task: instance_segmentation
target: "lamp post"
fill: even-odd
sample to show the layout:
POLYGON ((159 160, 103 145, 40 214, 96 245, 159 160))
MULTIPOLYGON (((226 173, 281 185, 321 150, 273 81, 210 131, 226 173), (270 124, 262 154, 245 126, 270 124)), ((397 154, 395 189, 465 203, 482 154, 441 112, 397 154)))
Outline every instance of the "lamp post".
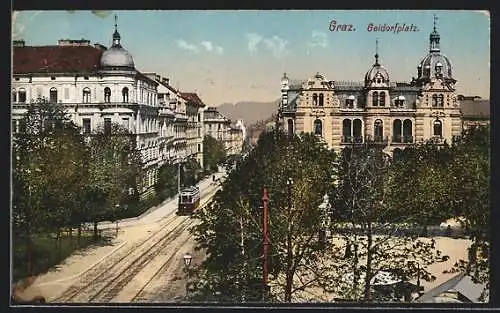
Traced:
POLYGON ((186 273, 186 292, 185 297, 187 300, 188 294, 189 274, 189 268, 192 260, 192 256, 188 253, 186 253, 183 257, 186 273))

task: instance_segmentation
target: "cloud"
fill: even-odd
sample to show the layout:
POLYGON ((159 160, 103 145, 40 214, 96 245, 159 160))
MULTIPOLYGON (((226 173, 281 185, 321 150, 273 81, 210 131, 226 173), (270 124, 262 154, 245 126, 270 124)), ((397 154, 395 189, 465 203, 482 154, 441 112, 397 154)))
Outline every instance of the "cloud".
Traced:
POLYGON ((311 41, 306 44, 310 47, 317 47, 326 48, 328 45, 327 34, 324 32, 316 30, 315 29, 312 33, 311 38, 312 36, 312 41, 311 41))
POLYGON ((248 46, 248 49, 252 52, 257 51, 257 45, 262 41, 263 37, 258 34, 254 33, 249 33, 247 34, 246 34, 248 46))
POLYGON ((259 34, 253 33, 246 34, 247 42, 248 47, 249 51, 254 52, 258 50, 259 45, 264 46, 268 50, 272 51, 273 55, 277 58, 279 58, 286 54, 288 51, 286 48, 288 41, 285 40, 276 35, 268 38, 265 38, 259 34))
POLYGON ((201 44, 206 50, 207 51, 212 52, 216 54, 222 54, 223 52, 223 48, 220 46, 218 46, 209 41, 202 41, 201 44))
POLYGON ((190 44, 184 40, 180 39, 178 40, 177 41, 177 46, 182 49, 190 51, 193 53, 200 53, 203 48, 208 52, 214 53, 217 54, 222 54, 224 51, 222 47, 215 44, 209 41, 203 41, 198 45, 194 44, 190 44))
POLYGON ((198 47, 195 45, 187 43, 185 40, 180 40, 182 39, 178 40, 177 41, 177 46, 182 49, 190 51, 194 53, 198 53, 199 51, 198 47))

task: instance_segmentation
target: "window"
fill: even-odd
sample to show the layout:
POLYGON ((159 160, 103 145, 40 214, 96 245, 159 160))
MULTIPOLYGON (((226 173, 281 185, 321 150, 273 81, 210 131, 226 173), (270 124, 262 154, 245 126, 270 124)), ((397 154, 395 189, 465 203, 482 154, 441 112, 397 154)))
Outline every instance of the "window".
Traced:
POLYGON ((111 135, 111 118, 104 118, 104 135, 108 135, 107 136, 111 135))
POLYGON ((64 88, 64 97, 67 101, 69 98, 69 88, 64 88))
POLYGON ((346 99, 346 107, 349 108, 353 108, 354 104, 354 100, 350 99, 346 99))
POLYGON ((201 144, 198 144, 198 152, 201 152, 201 144))
POLYGON ((403 123, 403 141, 406 143, 411 143, 413 142, 412 129, 412 121, 408 119, 405 119, 403 123))
POLYGON ((83 103, 90 103, 91 99, 91 92, 89 88, 84 88, 83 91, 83 103))
POLYGON ((12 133, 16 133, 17 131, 17 121, 18 120, 14 119, 12 121, 12 129, 11 127, 12 133))
POLYGON ((314 122, 314 134, 317 136, 322 136, 322 124, 321 120, 317 119, 314 122))
POLYGON ((374 124, 374 140, 378 142, 382 141, 383 139, 383 124, 382 120, 378 119, 377 119, 374 124))
POLYGON ((379 97, 378 92, 373 92, 372 97, 372 106, 378 106, 379 97))
POLYGON ((344 119, 342 125, 343 123, 343 142, 350 142, 351 140, 351 120, 349 119, 344 119))
POLYGON ((91 119, 89 118, 86 118, 82 119, 83 130, 83 134, 90 134, 91 132, 91 119))
POLYGON ((379 104, 380 106, 384 106, 385 104, 385 92, 380 92, 379 104))
POLYGON ((294 124, 293 126, 293 121, 294 120, 290 119, 287 121, 288 131, 288 136, 293 136, 294 130, 293 131, 294 124))
POLYGON ((57 78, 55 76, 51 76, 51 80, 55 80, 57 78))
POLYGON ((438 101, 438 96, 435 94, 433 94, 432 99, 432 107, 437 107, 438 101))
POLYGON ((122 93, 123 101, 124 103, 128 103, 129 101, 129 91, 127 87, 125 87, 122 89, 122 93))
POLYGON ((442 122, 439 120, 435 120, 434 123, 433 128, 434 132, 434 136, 442 137, 442 122))
POLYGON ((443 107, 444 105, 444 95, 442 94, 441 93, 438 97, 438 105, 439 107, 443 107))
POLYGON ((50 89, 50 94, 49 101, 52 103, 57 103, 57 89, 53 87, 53 88, 50 89))
POLYGON ((104 102, 108 103, 112 102, 110 101, 111 95, 111 91, 109 87, 106 87, 104 90, 104 102))
POLYGON ((395 101, 395 107, 400 108, 402 108, 404 105, 405 97, 401 95, 402 96, 397 97, 395 101))
POLYGON ((24 119, 20 119, 22 120, 19 120, 18 128, 18 132, 24 133, 25 131, 26 133, 26 123, 24 119))
POLYGON ((353 136, 354 142, 359 143, 363 142, 362 141, 362 123, 360 119, 355 119, 353 122, 353 136))
POLYGON ((401 120, 397 119, 393 121, 393 142, 401 142, 402 138, 401 136, 402 128, 402 124, 401 120))
POLYGON ((319 96, 319 106, 323 106, 324 104, 324 97, 323 93, 320 93, 319 96))
POLYGON ((12 102, 17 102, 17 94, 16 90, 13 90, 12 93, 12 102))
POLYGON ((84 76, 84 80, 89 80, 89 77, 88 76, 84 76))
POLYGON ((315 92, 313 95, 313 104, 315 107, 318 103, 318 96, 315 92))
POLYGON ((198 113, 198 122, 201 122, 201 113, 198 113))
POLYGON ((26 101, 26 92, 24 88, 20 88, 18 94, 18 102, 23 103, 27 102, 26 101))

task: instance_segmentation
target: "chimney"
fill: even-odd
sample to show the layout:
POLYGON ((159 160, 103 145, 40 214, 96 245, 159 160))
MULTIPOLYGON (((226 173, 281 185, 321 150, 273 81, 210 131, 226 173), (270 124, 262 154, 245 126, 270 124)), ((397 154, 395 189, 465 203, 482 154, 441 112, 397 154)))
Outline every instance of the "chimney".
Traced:
POLYGON ((22 40, 14 40, 13 42, 13 46, 16 47, 25 47, 25 41, 21 39, 22 40))
POLYGON ((82 38, 83 39, 78 40, 70 39, 61 39, 58 41, 58 45, 61 46, 88 46, 90 45, 90 41, 82 38))
POLYGON ((108 48, 103 45, 99 43, 94 43, 95 48, 105 51, 103 50, 108 50, 106 49, 108 48))
POLYGON ((169 78, 167 78, 163 77, 162 80, 163 83, 167 85, 169 85, 169 78))

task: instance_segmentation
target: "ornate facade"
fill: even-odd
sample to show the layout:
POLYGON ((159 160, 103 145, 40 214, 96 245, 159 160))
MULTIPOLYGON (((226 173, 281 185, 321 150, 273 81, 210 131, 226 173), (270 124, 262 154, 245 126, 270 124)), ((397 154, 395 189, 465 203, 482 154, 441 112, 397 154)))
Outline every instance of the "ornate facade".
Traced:
POLYGON ((462 124, 459 102, 455 93, 455 80, 452 75, 452 66, 450 60, 440 51, 440 37, 435 24, 429 38, 429 51, 417 66, 417 77, 408 82, 394 82, 390 80, 389 70, 381 64, 377 50, 375 57, 375 62, 367 72, 363 82, 354 82, 327 80, 319 72, 307 81, 290 80, 285 74, 281 81, 281 123, 288 133, 313 133, 322 139, 329 147, 338 151, 344 147, 355 144, 367 143, 380 146, 389 153, 398 148, 403 148, 409 144, 432 139, 439 143, 452 142, 454 136, 461 136, 462 124))

